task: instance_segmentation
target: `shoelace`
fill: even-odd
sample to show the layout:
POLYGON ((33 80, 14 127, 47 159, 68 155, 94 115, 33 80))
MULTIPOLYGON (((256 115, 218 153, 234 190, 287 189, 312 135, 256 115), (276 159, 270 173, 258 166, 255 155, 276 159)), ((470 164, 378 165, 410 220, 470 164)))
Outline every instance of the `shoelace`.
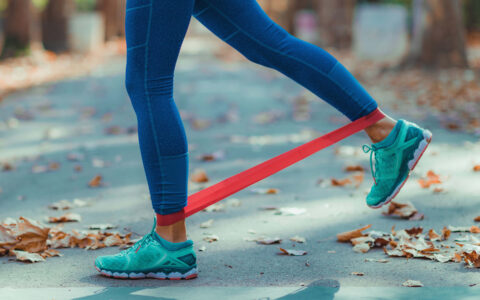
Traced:
POLYGON ((122 252, 121 251, 122 255, 125 255, 131 252, 132 251, 136 251, 140 248, 151 239, 151 233, 144 235, 141 239, 134 244, 134 245, 122 252))
POLYGON ((375 165, 377 165, 378 164, 376 152, 378 150, 372 145, 371 147, 365 144, 361 147, 365 154, 366 153, 370 152, 370 165, 371 173, 375 183, 376 186, 377 182, 377 178, 376 177, 377 173, 376 169, 374 170, 373 166, 372 157, 375 152, 375 165))

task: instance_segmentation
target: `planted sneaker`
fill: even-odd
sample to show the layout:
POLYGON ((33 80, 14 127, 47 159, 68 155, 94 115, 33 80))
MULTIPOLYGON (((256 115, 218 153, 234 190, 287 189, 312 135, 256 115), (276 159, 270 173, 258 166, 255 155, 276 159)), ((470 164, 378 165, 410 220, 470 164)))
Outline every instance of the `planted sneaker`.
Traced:
POLYGON ((126 279, 131 279, 148 278, 177 280, 184 279, 191 279, 197 277, 196 255, 193 249, 193 241, 189 240, 179 243, 173 243, 164 239, 156 233, 155 229, 156 219, 154 225, 150 233, 144 236, 131 247, 115 255, 109 255, 97 257, 95 261, 95 267, 103 276, 126 279))
POLYGON ((370 152, 370 165, 374 182, 375 182, 366 198, 367 205, 373 208, 378 208, 390 202, 398 193, 408 178, 410 173, 414 168, 425 151, 431 140, 432 134, 429 130, 423 129, 413 123, 403 120, 398 120, 397 124, 388 136, 383 140, 370 146, 363 144, 363 151, 366 153, 370 152), (372 159, 373 153, 375 160, 374 167, 372 159))

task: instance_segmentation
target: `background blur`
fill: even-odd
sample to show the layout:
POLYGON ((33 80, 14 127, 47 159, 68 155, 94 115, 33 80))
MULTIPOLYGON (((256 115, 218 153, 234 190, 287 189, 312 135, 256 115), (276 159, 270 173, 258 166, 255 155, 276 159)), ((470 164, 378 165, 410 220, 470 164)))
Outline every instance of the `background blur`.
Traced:
MULTIPOLYGON (((480 288, 480 273, 454 263, 389 257, 380 248, 357 254, 350 245, 337 242, 336 234, 372 224, 371 230, 387 232, 415 227, 440 231, 450 225, 477 231, 438 242, 450 249, 463 242, 478 244, 480 213, 480 0, 357 1, 353 0, 258 0, 269 16, 293 35, 326 49, 351 71, 387 114, 417 123, 433 132, 433 141, 396 200, 409 206, 402 215, 368 208, 364 200, 372 184, 369 156, 361 151, 361 145, 370 142, 364 133, 356 134, 253 185, 187 219, 189 238, 195 241, 201 273, 198 279, 174 285, 187 287, 174 292, 211 295, 213 286, 261 286, 256 298, 275 299, 265 287, 290 287, 272 290, 280 296, 305 286, 298 299, 327 299, 319 296, 305 297, 317 287, 329 286, 332 294, 350 293, 352 299, 373 297, 368 288, 362 294, 348 287, 400 287, 407 279, 421 280, 432 299, 449 298, 442 287, 465 287, 464 292, 480 288), (308 251, 307 255, 293 256, 278 255, 278 246, 308 251), (266 245, 257 242, 259 236, 282 238, 282 244, 266 245), (191 287, 209 287, 200 291, 191 287)), ((61 256, 30 263, 17 260, 0 245, 0 294, 4 300, 5 288, 31 289, 32 295, 52 293, 51 287, 68 294, 71 287, 86 288, 84 295, 103 289, 97 295, 80 299, 107 299, 129 291, 144 299, 139 293, 141 287, 167 287, 171 282, 112 280, 98 276, 92 265, 97 255, 118 253, 117 244, 102 245, 99 237, 81 237, 87 228, 108 227, 137 239, 151 228, 152 211, 138 144, 137 120, 125 88, 126 46, 124 36, 124 0, 0 0, 0 221, 0 227, 21 217, 62 225, 63 230, 83 243, 75 248, 59 245, 61 256), (85 251, 90 242, 101 246, 85 251)), ((348 119, 300 85, 275 70, 252 63, 192 18, 176 67, 174 97, 188 137, 189 157, 189 192, 195 192, 346 124, 348 119)), ((149 292, 151 296, 171 298, 164 289, 149 292)), ((452 289, 451 299, 462 299, 462 290, 452 289)), ((379 289, 382 299, 395 294, 379 289)), ((417 295, 408 299, 426 299, 417 295)), ((32 255, 45 249, 34 249, 32 255)))
MULTIPOLYGON (((399 99, 406 98, 405 92, 418 84, 411 80, 415 77, 428 92, 428 96, 419 94, 414 96, 418 105, 430 105, 446 113, 465 110, 461 114, 472 115, 471 107, 464 108, 465 103, 477 103, 479 98, 478 73, 480 66, 480 1, 474 0, 453 1, 445 0, 337 0, 258 0, 268 15, 289 32, 302 39, 325 48, 333 54, 353 72, 363 84, 378 83, 386 73, 396 81, 395 87, 399 99), (435 70, 446 70, 440 73, 435 70), (412 76, 412 68, 416 75, 412 76)), ((113 55, 125 55, 124 24, 124 14, 125 0, 0 0, 0 97, 11 91, 66 77, 87 71, 113 55)), ((193 18, 182 51, 186 53, 211 54, 224 61, 243 60, 242 56, 226 44, 221 42, 193 18)), ((467 115, 467 128, 476 129, 479 123, 467 115)), ((447 120, 447 127, 462 127, 447 120)), ((479 109, 475 106, 474 113, 479 109)))

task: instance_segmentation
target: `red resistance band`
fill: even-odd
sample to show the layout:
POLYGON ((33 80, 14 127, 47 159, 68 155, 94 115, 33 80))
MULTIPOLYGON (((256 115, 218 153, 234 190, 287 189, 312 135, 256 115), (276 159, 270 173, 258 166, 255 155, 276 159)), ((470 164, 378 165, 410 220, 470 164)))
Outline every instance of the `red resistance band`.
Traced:
POLYGON ((219 201, 295 163, 360 131, 386 117, 381 110, 378 108, 372 112, 344 126, 288 151, 230 177, 189 196, 187 200, 187 206, 180 211, 172 214, 164 215, 157 214, 157 225, 163 226, 170 225, 190 216, 219 201))

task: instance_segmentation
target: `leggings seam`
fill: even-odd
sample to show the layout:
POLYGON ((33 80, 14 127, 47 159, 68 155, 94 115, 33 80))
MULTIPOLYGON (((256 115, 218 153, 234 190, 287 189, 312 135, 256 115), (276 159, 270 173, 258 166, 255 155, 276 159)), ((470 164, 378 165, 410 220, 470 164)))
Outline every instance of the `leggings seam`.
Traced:
POLYGON ((223 39, 225 42, 227 41, 238 33, 239 33, 239 32, 238 28, 237 30, 229 35, 223 39))
POLYGON ((197 17, 204 13, 209 7, 208 5, 207 7, 206 7, 198 12, 197 14, 193 14, 194 17, 197 17))
POLYGON ((309 67, 333 82, 338 87, 354 100, 357 104, 360 103, 352 94, 335 80, 328 76, 329 73, 326 73, 305 61, 301 59, 295 57, 284 53, 269 46, 263 43, 252 36, 233 21, 219 9, 215 6, 209 1, 205 0, 209 5, 211 7, 217 11, 221 15, 224 17, 240 31, 246 35, 249 38, 254 41, 258 44, 274 52, 289 58, 297 61, 309 67))
POLYGON ((127 48, 127 52, 128 51, 139 48, 144 47, 148 44, 146 43, 142 43, 144 44, 139 44, 141 45, 134 46, 127 48))
MULTIPOLYGON (((153 6, 153 2, 151 2, 149 14, 146 39, 145 56, 144 71, 145 69, 144 76, 144 86, 147 103, 147 106, 149 114, 150 126, 151 126, 157 154, 157 160, 160 166, 161 163, 160 154, 157 136, 156 130, 154 125, 152 109, 151 108, 151 98, 149 93, 147 84, 148 78, 148 65, 149 47, 150 33, 151 27, 153 6)), ((162 173, 162 166, 159 167, 160 173, 160 178, 162 179, 160 183, 160 190, 163 191, 163 179, 164 177, 162 173)), ((160 203, 163 203, 163 193, 159 193, 161 194, 160 203)), ((150 0, 153 1, 155 0, 150 0)))
POLYGON ((125 10, 127 11, 126 12, 132 11, 138 9, 149 7, 153 4, 151 2, 150 4, 144 5, 139 6, 130 8, 125 10))

